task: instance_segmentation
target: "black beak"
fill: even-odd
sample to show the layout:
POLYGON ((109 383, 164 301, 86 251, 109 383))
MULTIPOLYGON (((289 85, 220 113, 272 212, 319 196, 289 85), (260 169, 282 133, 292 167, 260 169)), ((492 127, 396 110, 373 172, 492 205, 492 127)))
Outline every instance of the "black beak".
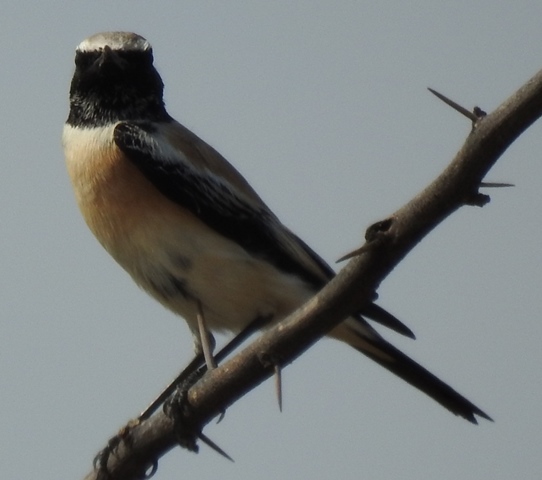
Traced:
POLYGON ((110 47, 106 45, 104 47, 100 57, 98 61, 98 66, 102 69, 123 69, 127 62, 123 59, 114 51, 110 47))

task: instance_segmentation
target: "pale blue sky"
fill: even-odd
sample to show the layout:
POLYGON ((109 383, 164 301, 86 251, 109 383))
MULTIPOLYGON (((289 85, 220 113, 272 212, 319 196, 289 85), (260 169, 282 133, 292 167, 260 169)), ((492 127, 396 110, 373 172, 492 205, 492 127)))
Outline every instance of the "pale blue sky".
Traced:
MULTIPOLYGON (((249 180, 279 217, 330 262, 358 245, 367 225, 388 215, 417 192, 448 164, 470 130, 469 122, 426 92, 429 85, 468 107, 478 105, 490 111, 542 67, 542 5, 539 1, 285 2, 78 1, 20 2, 5 2, 0 20, 0 95, 2 162, 0 181, 0 323, 0 478, 80 479, 90 468, 93 455, 120 426, 137 414, 192 356, 192 344, 185 324, 143 294, 97 244, 78 213, 64 166, 60 143, 76 44, 94 32, 121 29, 143 34, 154 46, 156 63, 166 84, 166 100, 170 113, 223 153, 249 180)), ((156 479, 399 479, 480 480, 538 479, 542 471, 542 348, 540 246, 542 242, 541 211, 542 153, 541 124, 535 124, 503 157, 487 180, 513 182, 516 188, 491 191, 492 202, 484 208, 464 208, 433 233, 382 284, 379 302, 397 315, 418 334, 415 343, 385 331, 385 335, 495 418, 472 427, 344 345, 323 340, 284 372, 284 412, 278 413, 272 382, 265 383, 229 409, 224 420, 205 431, 237 461, 231 464, 202 445, 199 456, 177 449, 161 461, 156 479)))

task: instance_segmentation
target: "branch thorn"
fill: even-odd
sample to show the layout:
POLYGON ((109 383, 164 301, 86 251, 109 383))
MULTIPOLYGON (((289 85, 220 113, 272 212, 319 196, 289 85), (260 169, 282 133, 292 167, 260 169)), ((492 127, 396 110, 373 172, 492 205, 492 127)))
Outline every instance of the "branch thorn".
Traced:
POLYGON ((234 462, 233 458, 227 454, 227 453, 208 437, 204 434, 201 431, 198 435, 198 438, 204 443, 216 452, 225 458, 231 461, 232 462, 234 462))
POLYGON ((452 100, 440 93, 431 88, 428 87, 428 90, 438 98, 451 107, 463 115, 471 120, 474 126, 481 118, 486 117, 486 112, 478 107, 474 107, 472 112, 468 110, 452 100))

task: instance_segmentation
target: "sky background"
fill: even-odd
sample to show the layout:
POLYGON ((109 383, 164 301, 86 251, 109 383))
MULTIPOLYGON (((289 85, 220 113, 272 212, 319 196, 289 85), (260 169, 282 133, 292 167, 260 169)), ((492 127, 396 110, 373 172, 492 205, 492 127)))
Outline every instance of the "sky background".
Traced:
MULTIPOLYGON (((425 87, 435 88, 463 105, 491 111, 542 67, 542 4, 539 0, 434 2, 288 1, 5 1, 0 19, 0 140, 2 147, 0 190, 0 478, 79 479, 89 471, 93 456, 126 421, 135 416, 192 357, 192 342, 185 324, 140 291, 92 237, 78 212, 65 169, 60 139, 68 108, 68 92, 75 46, 97 31, 128 30, 143 34, 154 46, 156 64, 166 84, 165 96, 169 112, 225 155, 245 175, 277 215, 330 263, 360 245, 365 227, 393 212, 432 180, 450 161, 469 133, 470 122, 432 96, 425 87)), ((512 182, 517 187, 490 191, 493 200, 485 208, 464 207, 425 239, 380 287, 380 303, 399 317, 417 333, 416 342, 385 331, 386 337, 461 392, 496 420, 473 427, 346 346, 323 340, 284 371, 284 412, 278 413, 272 380, 264 383, 230 408, 220 425, 210 424, 204 431, 236 460, 233 465, 202 445, 199 456, 176 448, 161 460, 156 479, 393 479, 539 479, 542 472, 542 347, 540 246, 542 242, 542 123, 537 123, 506 152, 486 180, 512 182)))

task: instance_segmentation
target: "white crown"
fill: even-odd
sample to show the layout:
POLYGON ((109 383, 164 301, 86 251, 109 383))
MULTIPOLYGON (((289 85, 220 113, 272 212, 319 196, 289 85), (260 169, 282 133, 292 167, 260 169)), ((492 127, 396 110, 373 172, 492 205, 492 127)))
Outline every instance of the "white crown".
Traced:
POLYGON ((131 32, 101 32, 93 35, 84 40, 78 45, 77 50, 83 52, 97 51, 102 49, 106 46, 108 46, 113 50, 118 50, 147 51, 152 49, 151 45, 146 39, 141 36, 131 32))

